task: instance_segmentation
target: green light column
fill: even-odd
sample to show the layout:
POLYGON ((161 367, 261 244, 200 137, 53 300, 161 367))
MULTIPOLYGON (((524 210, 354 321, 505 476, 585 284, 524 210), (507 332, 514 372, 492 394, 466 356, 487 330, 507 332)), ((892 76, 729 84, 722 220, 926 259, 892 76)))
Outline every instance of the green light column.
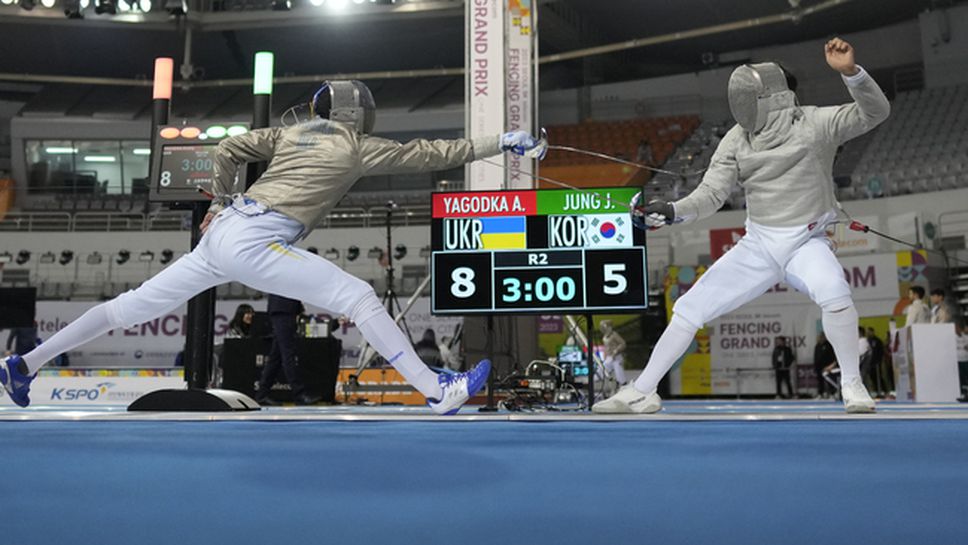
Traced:
MULTIPOLYGON (((271 99, 273 83, 274 53, 263 51, 255 54, 253 85, 253 115, 251 127, 253 130, 269 127, 269 119, 271 108, 271 99)), ((266 161, 248 165, 248 172, 246 184, 247 188, 258 179, 268 166, 266 161)))

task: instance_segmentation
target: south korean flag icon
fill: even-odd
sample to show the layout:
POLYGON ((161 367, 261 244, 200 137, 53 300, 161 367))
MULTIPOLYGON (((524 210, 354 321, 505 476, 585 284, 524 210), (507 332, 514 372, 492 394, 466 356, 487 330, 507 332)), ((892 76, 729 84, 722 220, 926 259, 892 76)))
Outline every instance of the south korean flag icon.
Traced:
POLYGON ((631 226, 627 218, 620 215, 603 214, 590 216, 588 226, 586 233, 586 239, 589 247, 602 247, 627 246, 626 241, 631 239, 631 226))

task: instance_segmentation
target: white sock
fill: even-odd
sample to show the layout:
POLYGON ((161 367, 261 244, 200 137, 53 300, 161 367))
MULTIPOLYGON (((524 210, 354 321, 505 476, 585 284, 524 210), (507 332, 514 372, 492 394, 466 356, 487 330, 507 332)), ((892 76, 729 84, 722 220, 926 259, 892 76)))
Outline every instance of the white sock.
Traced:
POLYGON ((427 367, 419 357, 404 333, 386 312, 376 315, 357 325, 367 342, 371 345, 413 386, 426 397, 440 400, 442 393, 438 381, 437 374, 427 367))
POLYGON ((659 382, 688 348, 698 330, 675 314, 657 343, 643 372, 636 380, 634 384, 635 389, 642 393, 648 394, 656 390, 659 382))
POLYGON ((89 310, 27 354, 22 356, 28 368, 30 375, 34 374, 49 361, 61 354, 69 351, 115 328, 111 325, 106 304, 101 304, 89 310))
POLYGON ((845 383, 852 378, 859 377, 859 354, 858 331, 859 318, 855 306, 851 305, 842 310, 834 312, 823 310, 822 315, 822 321, 823 329, 827 339, 832 344, 841 372, 841 384, 845 383))

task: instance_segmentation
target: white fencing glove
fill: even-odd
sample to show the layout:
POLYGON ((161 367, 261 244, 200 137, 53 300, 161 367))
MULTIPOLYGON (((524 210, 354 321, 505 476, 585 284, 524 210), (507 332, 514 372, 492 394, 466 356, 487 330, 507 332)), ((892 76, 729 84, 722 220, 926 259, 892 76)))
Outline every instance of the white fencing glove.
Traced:
POLYGON ((544 158, 547 152, 547 137, 536 138, 525 131, 518 130, 503 134, 500 141, 502 151, 509 151, 514 154, 540 160, 544 158))

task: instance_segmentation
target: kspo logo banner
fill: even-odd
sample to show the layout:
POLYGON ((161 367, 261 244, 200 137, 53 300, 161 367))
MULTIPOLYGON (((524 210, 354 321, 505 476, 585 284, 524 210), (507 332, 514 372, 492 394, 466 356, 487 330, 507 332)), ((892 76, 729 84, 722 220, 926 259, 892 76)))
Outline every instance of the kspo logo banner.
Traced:
MULTIPOLYGON (((31 398, 35 406, 50 405, 72 406, 95 405, 114 405, 125 406, 146 393, 161 389, 184 388, 184 380, 181 374, 176 372, 167 373, 157 372, 153 374, 145 372, 143 376, 79 376, 67 371, 45 369, 40 371, 31 388, 31 398)), ((7 395, 0 398, 0 406, 14 406, 7 395)), ((124 370, 119 372, 135 374, 140 371, 124 370)))

